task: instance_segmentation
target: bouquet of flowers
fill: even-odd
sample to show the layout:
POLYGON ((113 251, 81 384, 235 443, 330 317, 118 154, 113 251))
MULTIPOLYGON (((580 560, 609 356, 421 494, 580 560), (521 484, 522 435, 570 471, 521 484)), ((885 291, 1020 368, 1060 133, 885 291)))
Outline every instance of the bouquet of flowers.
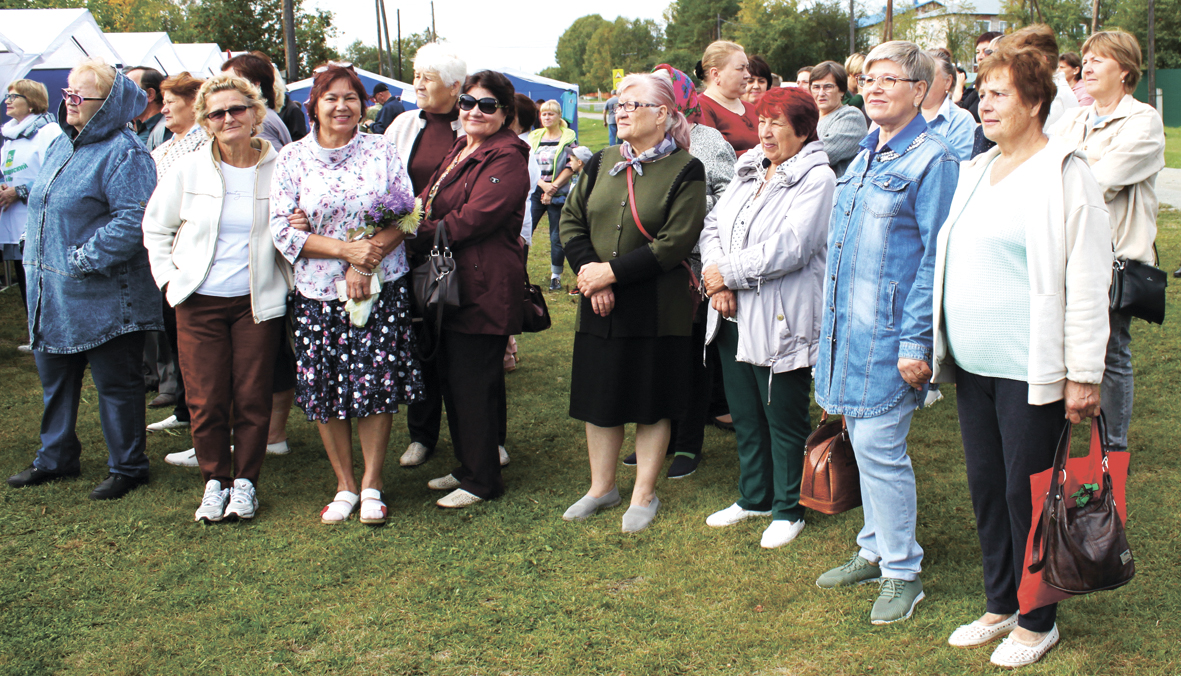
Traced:
MULTIPOLYGON (((367 210, 363 211, 360 226, 348 229, 347 233, 350 241, 368 238, 388 227, 395 227, 405 233, 411 234, 417 231, 423 216, 422 201, 405 192, 380 195, 367 210)), ((345 306, 350 315, 350 320, 353 325, 359 327, 365 326, 382 285, 380 268, 375 268, 372 274, 370 289, 371 295, 362 300, 347 299, 345 306)))

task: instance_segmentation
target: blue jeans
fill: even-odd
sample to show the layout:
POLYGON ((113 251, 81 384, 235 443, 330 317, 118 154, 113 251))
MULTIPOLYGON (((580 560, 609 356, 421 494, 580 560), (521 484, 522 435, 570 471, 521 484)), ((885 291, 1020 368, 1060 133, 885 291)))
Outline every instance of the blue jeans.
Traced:
POLYGON ((918 405, 918 398, 911 392, 907 392, 899 403, 882 414, 867 418, 844 416, 859 468, 863 507, 864 525, 857 538, 861 557, 880 564, 882 577, 909 580, 918 579, 923 552, 916 540, 917 503, 914 472, 907 451, 906 439, 913 414, 918 405))
POLYGON ((147 477, 149 464, 146 454, 145 386, 142 371, 142 358, 146 332, 139 331, 121 335, 84 352, 72 354, 51 354, 37 349, 34 354, 43 389, 44 410, 41 427, 42 448, 38 452, 33 464, 40 470, 56 473, 77 472, 80 466, 81 444, 76 434, 76 425, 84 372, 88 363, 97 392, 100 419, 109 454, 108 465, 111 472, 136 477, 147 477))
MULTIPOLYGON (((551 258, 551 275, 556 277, 562 274, 565 258, 559 235, 559 225, 563 204, 554 204, 544 205, 540 200, 542 194, 539 188, 532 193, 530 202, 533 226, 535 231, 543 214, 547 214, 549 219, 549 227, 551 258)), ((576 275, 578 271, 573 271, 576 275)))
POLYGON ((1106 443, 1109 451, 1126 451, 1128 444, 1128 430, 1133 407, 1133 396, 1134 386, 1130 347, 1130 317, 1113 312, 1110 315, 1110 333, 1106 356, 1106 367, 1101 389, 1101 407, 1106 423, 1106 443))
POLYGON ((617 145, 617 124, 608 124, 607 127, 608 129, 609 141, 608 145, 611 146, 617 145))

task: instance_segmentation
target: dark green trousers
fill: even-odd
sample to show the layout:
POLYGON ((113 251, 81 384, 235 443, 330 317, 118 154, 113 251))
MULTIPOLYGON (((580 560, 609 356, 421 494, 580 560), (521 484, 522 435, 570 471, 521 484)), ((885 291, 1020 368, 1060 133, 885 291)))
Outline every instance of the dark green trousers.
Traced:
POLYGON ((803 470, 804 444, 810 430, 809 403, 811 383, 810 368, 771 375, 771 368, 735 361, 739 327, 731 321, 722 320, 717 339, 726 394, 735 428, 740 467, 739 491, 741 496, 737 503, 741 508, 753 511, 771 511, 775 520, 797 521, 804 517, 804 508, 798 503, 803 470))

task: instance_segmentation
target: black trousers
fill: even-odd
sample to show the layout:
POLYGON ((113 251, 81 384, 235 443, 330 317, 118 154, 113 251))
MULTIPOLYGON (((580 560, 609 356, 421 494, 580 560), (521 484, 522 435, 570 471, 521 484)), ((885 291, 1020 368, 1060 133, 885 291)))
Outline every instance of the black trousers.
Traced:
MULTIPOLYGON (((969 485, 983 557, 984 583, 988 612, 1008 615, 1020 610, 1017 593, 1024 568, 1024 555, 1032 519, 1031 495, 1029 477, 1052 466, 1057 445, 1065 423, 1064 401, 1038 406, 1028 404, 1028 383, 1019 381, 975 375, 960 369, 956 375, 957 401, 969 485)), ((1019 616, 1018 625, 1033 632, 1049 632, 1056 621, 1056 603, 1019 616)))
POLYGON ((708 421, 708 414, 711 404, 712 390, 716 361, 703 360, 704 355, 707 323, 705 318, 706 302, 702 302, 699 307, 698 316, 693 325, 690 369, 692 382, 692 391, 688 405, 681 417, 671 420, 671 432, 668 453, 699 457, 703 454, 704 429, 708 421))
POLYGON ((176 376, 176 402, 173 413, 179 422, 190 422, 191 418, 186 401, 183 373, 179 366, 177 321, 176 310, 166 299, 162 304, 163 308, 163 316, 165 327, 165 332, 173 355, 173 359, 177 361, 176 376))
POLYGON ((497 447, 506 423, 506 396, 503 358, 508 339, 508 335, 468 334, 443 330, 436 362, 443 399, 447 409, 449 426, 455 457, 461 465, 451 473, 460 483, 461 488, 484 499, 491 499, 503 494, 504 489, 497 447))
MULTIPOLYGON (((413 402, 407 405, 407 427, 411 442, 421 443, 429 449, 433 450, 437 444, 440 430, 443 407, 443 396, 437 365, 440 357, 436 356, 433 361, 421 360, 423 387, 423 399, 418 402, 413 402)), ((415 332, 429 331, 424 322, 415 322, 414 327, 415 332)))

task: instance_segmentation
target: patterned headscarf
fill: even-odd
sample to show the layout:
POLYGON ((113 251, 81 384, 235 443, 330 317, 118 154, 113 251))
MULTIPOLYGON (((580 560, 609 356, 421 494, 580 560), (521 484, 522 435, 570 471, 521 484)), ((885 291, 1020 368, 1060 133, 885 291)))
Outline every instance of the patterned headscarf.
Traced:
POLYGON ((667 64, 659 64, 653 72, 663 70, 667 72, 672 82, 675 98, 675 104, 677 108, 686 118, 690 124, 701 123, 702 111, 694 84, 687 74, 667 64))

